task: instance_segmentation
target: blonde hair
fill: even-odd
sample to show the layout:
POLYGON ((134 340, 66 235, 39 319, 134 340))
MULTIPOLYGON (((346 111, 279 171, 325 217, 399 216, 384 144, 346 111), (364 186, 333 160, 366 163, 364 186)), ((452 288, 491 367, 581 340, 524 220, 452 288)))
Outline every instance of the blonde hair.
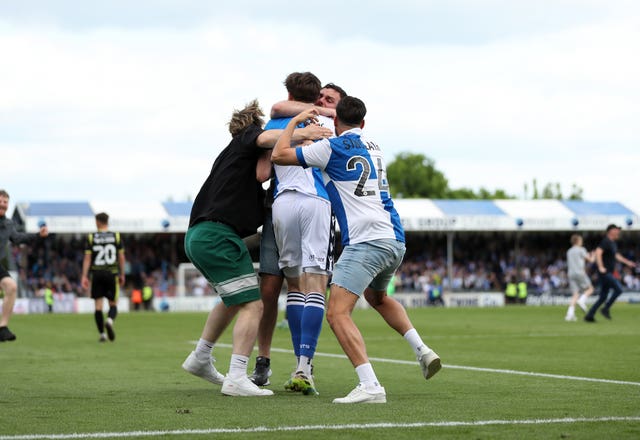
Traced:
POLYGON ((249 103, 241 110, 234 110, 232 117, 228 125, 230 133, 231 133, 233 137, 252 124, 256 125, 261 128, 264 124, 264 120, 262 118, 264 114, 259 105, 258 101, 255 99, 249 103))
POLYGON ((572 245, 576 245, 577 244, 582 240, 582 236, 578 234, 572 234, 571 238, 570 240, 572 245))

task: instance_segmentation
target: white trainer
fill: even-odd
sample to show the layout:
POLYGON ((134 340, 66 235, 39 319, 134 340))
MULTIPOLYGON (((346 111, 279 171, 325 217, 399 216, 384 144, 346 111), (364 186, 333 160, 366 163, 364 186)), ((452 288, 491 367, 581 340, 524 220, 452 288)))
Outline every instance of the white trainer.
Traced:
POLYGON ((417 355, 417 359, 421 367, 423 374, 426 380, 430 379, 433 376, 441 369, 441 362, 440 358, 434 351, 423 346, 420 350, 419 354, 417 355))
POLYGON ((114 323, 112 318, 108 318, 106 321, 105 326, 107 332, 108 338, 110 341, 114 341, 115 339, 114 323))
POLYGON ((221 391, 223 395, 232 396, 270 396, 274 394, 272 390, 261 388, 255 385, 246 375, 239 379, 233 379, 226 375, 221 391))
POLYGON ((577 304, 583 311, 583 312, 587 313, 588 310, 585 297, 580 299, 578 299, 577 304))
POLYGON ((568 322, 577 321, 577 317, 574 315, 566 315, 564 320, 568 322))
POLYGON ((333 403, 340 403, 344 404, 355 403, 386 403, 386 393, 384 387, 380 387, 375 390, 366 390, 361 383, 346 396, 342 398, 337 398, 333 400, 333 403))
POLYGON ((225 377, 224 375, 217 371, 213 364, 215 362, 215 358, 211 357, 203 360, 197 358, 195 351, 192 351, 182 365, 182 368, 186 371, 194 375, 202 378, 212 383, 219 385, 223 384, 225 377))

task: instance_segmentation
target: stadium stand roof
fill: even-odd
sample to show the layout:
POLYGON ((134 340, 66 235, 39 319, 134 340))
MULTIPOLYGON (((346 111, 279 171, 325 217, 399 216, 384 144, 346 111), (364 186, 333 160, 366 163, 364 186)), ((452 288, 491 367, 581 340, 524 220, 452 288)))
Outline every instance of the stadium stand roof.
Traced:
MULTIPOLYGON (((602 231, 608 224, 615 223, 626 229, 640 230, 640 215, 617 202, 562 201, 554 200, 462 200, 398 199, 394 201, 406 231, 573 231, 602 231)), ((110 215, 110 226, 115 230, 126 233, 186 232, 192 202, 105 203, 90 201, 71 202, 17 202, 13 215, 14 220, 24 225, 28 232, 37 232, 40 222, 45 222, 52 233, 85 233, 95 230, 94 214, 104 211, 110 215)))

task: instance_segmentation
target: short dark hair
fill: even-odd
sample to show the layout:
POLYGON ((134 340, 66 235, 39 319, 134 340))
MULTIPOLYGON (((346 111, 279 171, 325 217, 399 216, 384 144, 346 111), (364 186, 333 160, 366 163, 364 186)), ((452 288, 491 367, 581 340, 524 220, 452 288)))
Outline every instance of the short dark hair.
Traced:
POLYGON ((344 97, 348 96, 347 92, 339 86, 338 86, 333 83, 328 83, 321 88, 326 89, 332 89, 338 92, 341 98, 346 98, 344 97))
POLYGON ((363 101, 353 96, 347 96, 342 98, 336 107, 336 113, 338 120, 347 125, 356 126, 361 124, 367 112, 366 107, 363 101))
POLYGON ((104 224, 108 224, 109 219, 109 215, 104 212, 102 212, 95 215, 95 217, 96 221, 101 223, 104 224))
POLYGON ((0 189, 0 196, 2 196, 8 199, 10 198, 10 197, 7 191, 3 189, 0 189))
POLYGON ((288 75, 284 82, 284 84, 294 100, 306 103, 314 103, 319 97, 321 86, 321 82, 315 75, 310 72, 295 72, 288 75))
POLYGON ((606 232, 608 232, 613 229, 621 229, 621 227, 614 224, 609 224, 606 229, 606 232))

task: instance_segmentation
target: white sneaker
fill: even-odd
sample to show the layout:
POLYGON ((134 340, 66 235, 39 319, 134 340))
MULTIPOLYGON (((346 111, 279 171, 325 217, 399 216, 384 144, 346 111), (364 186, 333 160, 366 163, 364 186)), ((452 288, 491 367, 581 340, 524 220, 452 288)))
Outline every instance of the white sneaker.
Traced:
POLYGON ((345 404, 350 403, 386 403, 386 393, 384 387, 380 387, 375 390, 366 390, 361 383, 346 396, 342 398, 337 398, 333 400, 333 403, 341 403, 345 404))
POLYGON ((566 315, 564 320, 568 322, 577 321, 577 319, 575 315, 566 315))
POLYGON ((112 318, 108 318, 106 321, 105 325, 109 340, 114 342, 115 338, 115 332, 113 327, 114 323, 112 318))
POLYGON ((212 357, 203 360, 197 358, 195 351, 192 351, 182 365, 182 368, 186 371, 194 375, 202 378, 212 383, 219 385, 223 384, 225 376, 217 371, 213 364, 216 360, 212 357))
POLYGON ((577 305, 583 310, 583 312, 587 313, 588 310, 585 297, 577 301, 577 305))
POLYGON ((246 376, 239 379, 233 379, 228 376, 226 376, 221 391, 223 395, 232 396, 270 396, 274 394, 271 390, 261 388, 256 385, 246 376))
POLYGON ((441 361, 439 357, 434 351, 423 346, 420 350, 419 354, 417 355, 417 359, 421 367, 424 376, 426 380, 430 379, 434 375, 442 368, 441 361))

